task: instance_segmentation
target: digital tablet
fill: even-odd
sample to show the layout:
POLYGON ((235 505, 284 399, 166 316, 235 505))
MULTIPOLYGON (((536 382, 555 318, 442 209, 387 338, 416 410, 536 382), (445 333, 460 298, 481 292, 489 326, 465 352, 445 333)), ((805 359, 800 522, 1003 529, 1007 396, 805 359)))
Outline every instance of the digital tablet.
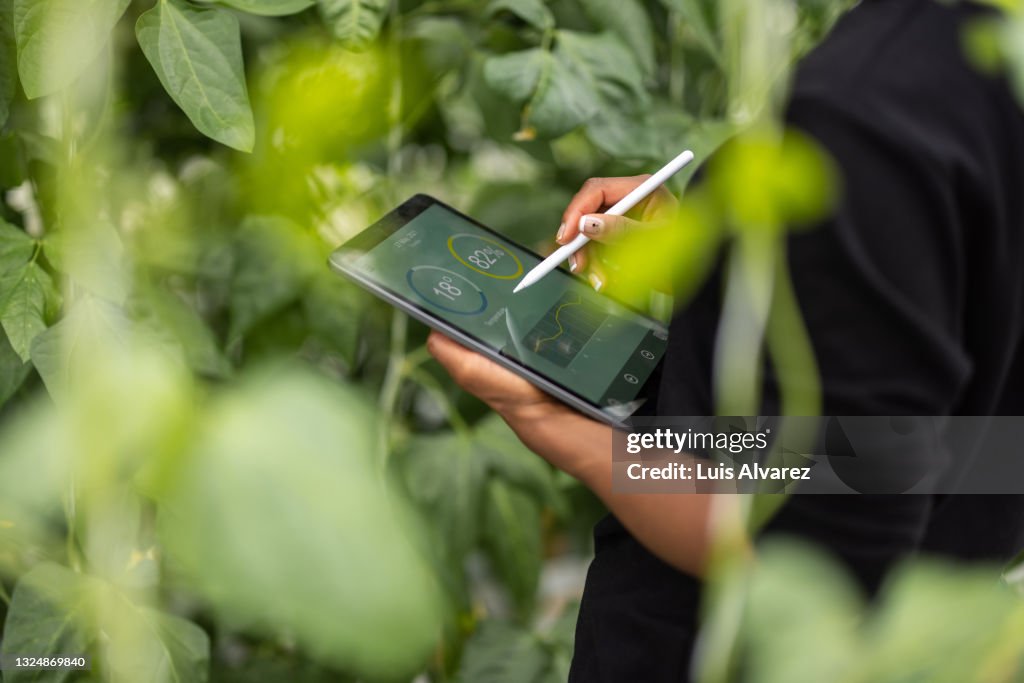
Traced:
POLYGON ((620 425, 642 405, 643 388, 665 351, 668 333, 663 325, 598 292, 564 270, 556 270, 531 287, 513 295, 514 285, 542 258, 430 196, 416 195, 332 253, 330 267, 417 319, 496 361, 579 411, 613 425, 620 425))

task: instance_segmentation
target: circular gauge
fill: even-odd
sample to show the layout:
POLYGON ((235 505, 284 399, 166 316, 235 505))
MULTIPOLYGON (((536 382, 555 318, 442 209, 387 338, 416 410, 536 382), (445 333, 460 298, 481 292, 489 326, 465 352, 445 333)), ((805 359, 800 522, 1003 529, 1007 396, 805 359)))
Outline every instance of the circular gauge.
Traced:
POLYGON ((455 258, 461 263, 472 270, 480 274, 497 279, 513 279, 519 277, 523 272, 522 264, 516 255, 495 240, 471 233, 460 233, 451 236, 448 240, 449 249, 455 258))
POLYGON ((411 288, 426 302, 435 307, 448 312, 463 315, 479 314, 487 307, 487 301, 485 295, 476 285, 466 278, 450 270, 430 265, 412 267, 407 273, 407 280, 411 288))

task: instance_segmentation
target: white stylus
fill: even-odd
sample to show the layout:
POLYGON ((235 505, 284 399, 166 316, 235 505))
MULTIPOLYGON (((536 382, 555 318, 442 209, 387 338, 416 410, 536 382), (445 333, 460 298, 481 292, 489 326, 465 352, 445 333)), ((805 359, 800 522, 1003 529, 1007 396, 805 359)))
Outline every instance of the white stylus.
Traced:
MULTIPOLYGON (((685 150, 603 213, 607 215, 623 215, 653 192, 693 160, 694 154, 689 150, 685 150)), ((564 261, 590 241, 589 237, 583 234, 582 229, 583 218, 580 220, 580 234, 570 242, 555 251, 527 273, 514 289, 513 294, 534 284, 556 268, 564 261)))

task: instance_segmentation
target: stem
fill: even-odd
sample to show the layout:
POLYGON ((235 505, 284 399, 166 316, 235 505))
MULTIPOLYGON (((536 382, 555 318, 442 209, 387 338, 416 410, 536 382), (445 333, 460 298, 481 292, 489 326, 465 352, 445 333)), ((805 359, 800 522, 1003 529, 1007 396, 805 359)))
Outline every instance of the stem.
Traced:
POLYGON ((669 55, 670 59, 669 66, 668 92, 670 101, 677 105, 683 105, 685 79, 685 64, 683 58, 683 49, 680 38, 682 23, 682 18, 677 10, 670 10, 668 15, 669 37, 669 55))
POLYGON ((0 581, 0 599, 9 607, 11 603, 11 598, 4 587, 2 581, 0 581))
POLYGON ((78 522, 77 511, 77 501, 73 476, 69 482, 64 504, 67 533, 65 544, 68 561, 71 568, 79 574, 82 570, 82 562, 77 543, 77 526, 78 522))
POLYGON ((381 415, 378 439, 378 448, 380 455, 380 468, 382 472, 386 471, 390 455, 390 435, 394 420, 394 414, 404 375, 405 365, 405 347, 407 336, 408 318, 400 311, 396 309, 392 313, 389 359, 383 383, 378 407, 381 415))
POLYGON ((420 368, 411 366, 406 363, 407 376, 415 380, 425 389, 435 396, 445 406, 452 428, 461 435, 468 437, 470 433, 470 428, 464 419, 449 399, 436 379, 420 368))
POLYGON ((713 379, 717 415, 755 415, 759 412, 762 347, 771 302, 775 270, 774 263, 776 251, 771 241, 777 239, 768 230, 747 231, 738 235, 727 268, 727 284, 723 309, 715 344, 713 379))

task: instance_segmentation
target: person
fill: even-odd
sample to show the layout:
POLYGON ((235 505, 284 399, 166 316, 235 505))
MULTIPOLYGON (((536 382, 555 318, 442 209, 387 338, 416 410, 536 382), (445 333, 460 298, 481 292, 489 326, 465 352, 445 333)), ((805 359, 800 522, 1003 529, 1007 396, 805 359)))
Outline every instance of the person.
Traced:
MULTIPOLYGON (((814 229, 789 235, 787 245, 791 277, 819 367, 826 415, 1022 415, 1024 406, 1024 115, 1003 77, 980 74, 963 55, 962 28, 984 10, 968 4, 912 0, 864 0, 841 19, 827 38, 798 65, 785 117, 787 124, 813 137, 835 159, 843 194, 833 214, 814 229)), ((458 383, 494 408, 528 447, 596 492, 611 511, 595 528, 595 557, 588 572, 577 628, 571 681, 684 681, 690 676, 702 577, 708 562, 710 494, 628 495, 611 492, 611 429, 575 412, 490 361, 435 333, 427 346, 458 383)), ((841 559, 870 595, 899 560, 913 554, 937 554, 970 560, 1007 560, 1024 545, 1024 498, 1018 495, 965 496, 906 495, 798 496, 790 497, 759 538, 786 533, 817 544, 841 559)), ((659 384, 652 393, 658 415, 712 415, 711 368, 722 283, 716 273, 673 319, 659 384)), ((637 185, 642 178, 608 178, 588 181, 565 210, 559 242, 572 240, 579 216, 593 214, 593 240, 610 243, 621 230, 640 228, 635 222, 598 213, 637 185)), ((776 414, 769 371, 763 415, 776 414)), ((576 272, 587 270, 584 256, 576 272)))

